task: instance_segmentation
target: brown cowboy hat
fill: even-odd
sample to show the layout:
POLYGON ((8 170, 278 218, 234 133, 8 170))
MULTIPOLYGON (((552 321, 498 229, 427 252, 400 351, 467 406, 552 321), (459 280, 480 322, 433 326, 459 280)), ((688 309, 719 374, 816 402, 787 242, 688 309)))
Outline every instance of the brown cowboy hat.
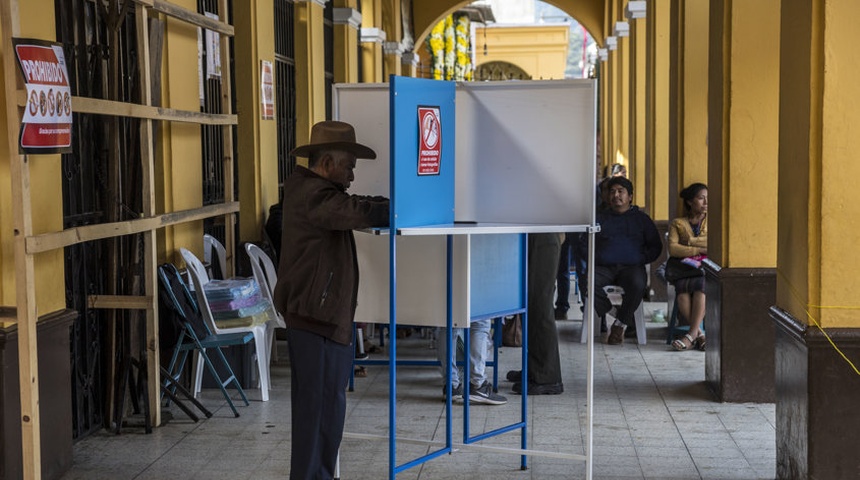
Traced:
POLYGON ((376 154, 373 149, 364 145, 356 143, 355 131, 352 125, 344 122, 334 121, 322 121, 313 125, 309 144, 293 149, 289 154, 299 157, 309 157, 311 153, 322 150, 333 149, 346 151, 354 154, 357 158, 372 159, 376 159, 376 154))

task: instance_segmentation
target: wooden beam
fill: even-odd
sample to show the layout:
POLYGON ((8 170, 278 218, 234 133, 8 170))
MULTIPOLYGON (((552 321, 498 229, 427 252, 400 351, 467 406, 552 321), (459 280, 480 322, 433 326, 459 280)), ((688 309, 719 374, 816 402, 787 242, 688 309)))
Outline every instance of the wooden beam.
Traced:
POLYGON ((119 309, 142 310, 154 309, 153 297, 149 295, 141 296, 117 295, 90 295, 87 297, 88 307, 94 309, 119 309))
MULTIPOLYGON (((150 120, 180 122, 207 125, 237 125, 238 117, 234 114, 216 114, 159 107, 99 99, 87 97, 72 96, 72 112, 145 119, 150 120)), ((27 94, 25 90, 18 90, 16 94, 18 107, 25 107, 27 103, 27 94)))
POLYGON ((18 362, 20 405, 20 418, 10 420, 21 425, 22 475, 25 480, 41 480, 41 453, 37 333, 37 310, 35 290, 35 272, 33 256, 26 253, 26 238, 32 234, 32 213, 28 157, 18 153, 18 141, 21 114, 18 107, 12 100, 22 78, 18 73, 12 41, 12 37, 20 37, 20 29, 18 0, 0 1, 0 31, 2 35, 4 94, 6 99, 7 157, 10 165, 14 232, 14 254, 18 339, 18 362))
POLYGON ((30 255, 53 250, 85 242, 120 236, 136 234, 178 224, 239 212, 239 201, 206 206, 199 208, 158 215, 153 217, 111 223, 83 226, 66 229, 62 231, 29 236, 26 239, 26 253, 30 255))
MULTIPOLYGON (((234 126, 224 125, 222 129, 223 158, 224 200, 231 200, 235 199, 234 156, 234 147, 233 140, 234 126)), ((233 254, 236 250, 236 214, 225 216, 225 237, 227 254, 225 274, 229 277, 233 276, 235 264, 233 254)), ((221 80, 221 112, 232 113, 232 87, 230 69, 230 62, 223 62, 221 80)), ((230 58, 229 38, 221 36, 220 40, 221 58, 225 59, 230 58)), ((228 0, 219 0, 218 7, 220 18, 226 18, 229 7, 228 0)))
MULTIPOLYGON (((159 327, 158 311, 151 300, 157 293, 157 258, 156 231, 150 230, 143 233, 144 252, 143 267, 144 293, 150 301, 145 310, 147 389, 150 425, 159 426, 161 422, 161 411, 159 327)), ((142 178, 143 214, 148 217, 156 216, 156 182, 154 144, 155 129, 153 120, 144 119, 140 123, 140 155, 142 178)), ((151 73, 150 36, 148 15, 145 8, 137 6, 135 13, 136 22, 138 71, 141 88, 141 102, 146 106, 152 106, 153 77, 151 73)))
POLYGON ((233 26, 225 22, 221 22, 196 12, 163 0, 136 0, 137 2, 150 7, 154 10, 169 16, 206 29, 218 32, 231 37, 235 35, 233 26))

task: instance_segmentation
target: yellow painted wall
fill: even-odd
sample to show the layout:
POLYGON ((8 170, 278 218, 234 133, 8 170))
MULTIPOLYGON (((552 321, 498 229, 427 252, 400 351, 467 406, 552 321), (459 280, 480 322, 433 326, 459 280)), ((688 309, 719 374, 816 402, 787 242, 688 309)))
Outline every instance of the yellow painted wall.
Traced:
MULTIPOLYGON (((382 0, 381 5, 382 21, 381 28, 386 32, 386 43, 394 43, 398 45, 402 39, 402 24, 400 14, 400 0, 382 0)), ((389 50, 387 53, 383 48, 384 53, 383 64, 383 74, 386 79, 393 75, 402 75, 402 52, 395 52, 389 50)))
MULTIPOLYGON (((58 231, 62 230, 63 205, 62 200, 62 173, 59 155, 29 155, 32 226, 34 234, 58 231)), ((13 307, 16 303, 14 243, 14 213, 16 204, 11 195, 11 183, 10 161, 18 161, 20 157, 9 158, 9 148, 4 148, 0 154, 0 182, 4 183, 0 191, 0 261, 1 276, 0 280, 0 304, 13 307)), ((64 262, 62 249, 35 255, 35 273, 36 307, 39 316, 65 308, 64 262)), ((18 3, 20 36, 55 41, 55 33, 54 2, 50 0, 30 0, 18 3)), ((6 116, 2 115, 3 135, 6 136, 6 116)), ((6 141, 18 142, 18 137, 6 141)), ((5 108, 6 102, 10 99, 3 99, 5 108)))
POLYGON ((631 130, 630 135, 630 141, 631 165, 634 169, 633 176, 635 190, 638 194, 638 205, 648 208, 649 212, 653 213, 652 200, 646 187, 646 181, 653 173, 649 171, 650 167, 646 161, 646 156, 645 152, 646 142, 645 128, 646 124, 645 106, 646 94, 646 51, 647 47, 646 32, 646 20, 627 20, 630 24, 630 36, 629 43, 631 52, 630 65, 631 80, 630 89, 631 100, 630 105, 631 130))
POLYGON ((486 28, 476 23, 475 43, 474 50, 478 53, 476 57, 476 67, 489 62, 502 61, 516 65, 532 76, 532 79, 563 79, 565 70, 569 43, 569 24, 529 26, 491 26, 486 28), (486 43, 486 55, 482 52, 486 43))
POLYGON ((779 24, 767 21, 780 9, 780 0, 760 0, 755 2, 731 2, 731 43, 730 136, 727 173, 722 182, 729 186, 728 195, 723 198, 723 207, 727 214, 727 255, 722 266, 736 267, 776 267, 777 208, 779 88, 779 24))
MULTIPOLYGON (((382 43, 375 41, 362 41, 362 82, 371 83, 383 82, 387 80, 383 74, 383 67, 384 61, 382 43)), ((377 28, 383 31, 381 11, 382 11, 381 0, 367 0, 362 2, 362 23, 361 28, 377 28)))
MULTIPOLYGON (((162 166, 159 170, 164 175, 160 179, 164 184, 163 198, 158 198, 157 203, 164 206, 164 211, 174 211, 202 207, 202 168, 200 163, 202 156, 200 129, 199 125, 174 122, 162 122, 159 157, 162 166)), ((163 69, 162 74, 162 104, 167 107, 186 110, 200 110, 197 63, 197 29, 184 22, 167 17, 165 29, 163 69)), ((164 250, 175 254, 167 260, 182 265, 182 260, 178 253, 178 247, 184 247, 202 256, 202 222, 191 222, 166 229, 164 250)), ((197 9, 195 0, 181 0, 174 2, 193 11, 197 9)))
MULTIPOLYGON (((681 158, 679 189, 693 182, 707 182, 708 168, 707 132, 708 124, 707 96, 708 72, 708 17, 709 9, 708 2, 698 1, 686 1, 684 9, 684 40, 683 93, 684 97, 683 128, 683 149, 681 158)), ((679 199, 670 199, 678 202, 678 212, 682 211, 679 199)))
POLYGON ((821 193, 820 230, 814 228, 811 233, 820 235, 821 251, 821 306, 849 306, 849 309, 835 308, 824 309, 820 313, 822 324, 828 327, 860 327, 860 295, 857 290, 857 272, 860 267, 860 259, 852 253, 860 243, 860 204, 853 198, 860 172, 860 164, 857 160, 857 153, 860 149, 860 89, 856 80, 860 77, 860 58, 856 47, 857 29, 856 23, 858 10, 856 2, 845 0, 833 0, 825 5, 825 18, 823 63, 824 82, 817 85, 822 95, 821 168, 821 193))
MULTIPOLYGON (((359 81, 358 76, 358 48, 360 36, 360 26, 355 27, 345 24, 339 24, 336 22, 334 26, 334 79, 335 83, 356 83, 359 81)), ((335 3, 336 8, 348 8, 356 10, 356 2, 353 0, 340 0, 335 3)))
MULTIPOLYGON (((781 55, 780 84, 779 178, 778 213, 781 220, 778 225, 777 305, 788 311, 799 321, 808 322, 805 311, 808 303, 820 305, 819 289, 821 257, 817 223, 820 216, 820 169, 821 156, 815 136, 819 134, 812 123, 818 121, 818 101, 811 87, 820 88, 817 76, 822 61, 817 41, 813 46, 811 10, 806 2, 785 2, 782 6, 782 19, 797 19, 781 23, 780 51, 791 51, 793 55, 781 55)), ((813 311, 817 319, 821 312, 813 311)))
MULTIPOLYGON (((3 185, 0 189, 0 305, 8 306, 16 304, 14 242, 14 207, 11 188, 11 166, 10 149, 6 146, 10 143, 18 140, 9 138, 7 117, 5 113, 9 99, 3 94, 0 99, 0 106, 4 113, 0 118, 0 140, 4 147, 0 153, 0 181, 3 185)), ((0 75, 0 85, 5 93, 5 77, 0 75)), ((6 34, 0 25, 0 34, 6 34)))
POLYGON ((323 26, 324 16, 323 7, 312 1, 294 3, 295 27, 294 36, 295 44, 296 88, 296 145, 302 145, 308 143, 311 127, 315 122, 326 120, 325 97, 325 66, 323 26))
POLYGON ((274 0, 254 0, 234 3, 233 13, 236 34, 235 49, 243 53, 235 58, 237 111, 239 119, 237 141, 238 178, 240 209, 240 241, 254 241, 261 239, 261 229, 270 205, 278 202, 277 128, 276 120, 261 120, 261 61, 266 60, 274 64, 274 23, 272 19, 274 0))
POLYGON ((670 0, 655 0, 648 3, 647 19, 651 44, 649 72, 650 83, 648 94, 651 100, 646 128, 650 131, 646 139, 648 152, 652 157, 650 162, 651 186, 650 210, 655 220, 669 220, 669 214, 669 118, 669 26, 670 0))

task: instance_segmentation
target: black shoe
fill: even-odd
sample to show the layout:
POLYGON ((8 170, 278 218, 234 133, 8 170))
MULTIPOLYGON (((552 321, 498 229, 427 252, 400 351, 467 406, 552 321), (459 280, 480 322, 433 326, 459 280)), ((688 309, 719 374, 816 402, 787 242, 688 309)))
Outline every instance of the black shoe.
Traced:
POLYGON ((612 345, 619 345, 623 343, 624 337, 625 327, 616 325, 613 325, 610 329, 610 333, 607 340, 607 344, 612 345))
MULTIPOLYGON (((562 383, 539 384, 530 382, 528 385, 528 395, 555 395, 563 393, 564 389, 562 383)), ((522 382, 513 383, 512 390, 515 394, 522 394, 522 382)))
POLYGON ((522 370, 509 370, 506 375, 506 379, 511 382, 520 382, 522 377, 522 370))
POLYGON ((567 310, 565 309, 555 309, 554 312, 554 316, 555 320, 567 320, 567 310))
POLYGON ((368 355, 365 351, 364 353, 356 351, 355 355, 355 359, 358 360, 363 360, 368 358, 368 355))

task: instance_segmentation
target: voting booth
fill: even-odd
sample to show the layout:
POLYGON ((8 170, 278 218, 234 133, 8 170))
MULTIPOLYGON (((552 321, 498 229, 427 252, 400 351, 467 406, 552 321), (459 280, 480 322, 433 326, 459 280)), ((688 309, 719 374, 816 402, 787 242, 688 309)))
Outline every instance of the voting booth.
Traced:
MULTIPOLYGON (((354 125, 358 141, 376 150, 377 160, 359 160, 350 194, 381 195, 391 198, 390 228, 355 233, 361 279, 355 321, 390 325, 412 325, 469 328, 469 321, 525 312, 527 303, 527 233, 582 232, 593 234, 595 228, 596 128, 596 83, 591 80, 459 83, 392 76, 389 84, 335 85, 334 90, 334 118, 354 125)), ((389 478, 406 468, 451 451, 450 432, 446 447, 402 466, 396 466, 396 340, 393 334, 389 345, 390 389, 389 478)), ((585 460, 590 478, 591 399, 589 395, 587 455, 569 455, 573 459, 585 460)), ((521 422, 502 429, 526 431, 525 407, 521 422)), ((590 396, 593 341, 588 342, 589 373, 588 386, 590 396)), ((522 362, 527 362, 527 345, 523 345, 522 362)), ((521 441, 523 453, 527 447, 525 434, 521 441)), ((590 325, 593 307, 586 310, 590 325)), ((526 455, 522 453, 522 468, 526 467, 526 455)))

